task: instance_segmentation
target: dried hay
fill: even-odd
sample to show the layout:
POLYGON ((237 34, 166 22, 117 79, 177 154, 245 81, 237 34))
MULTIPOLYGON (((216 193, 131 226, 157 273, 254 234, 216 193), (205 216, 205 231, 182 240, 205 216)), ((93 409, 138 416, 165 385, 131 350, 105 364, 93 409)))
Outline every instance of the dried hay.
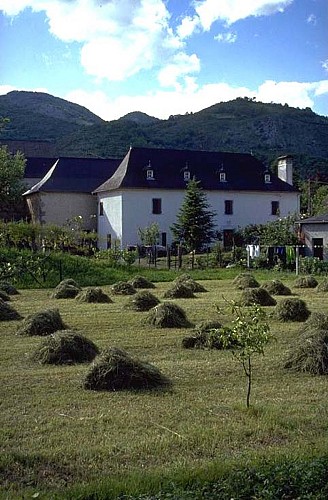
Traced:
POLYGON ((164 293, 164 298, 195 298, 195 296, 191 288, 190 288, 185 284, 181 282, 182 283, 174 283, 173 286, 164 293))
POLYGON ((308 309, 306 303, 302 299, 296 298, 287 298, 282 300, 275 306, 274 316, 280 321, 284 322, 293 321, 298 322, 302 322, 307 320, 311 313, 308 309))
POLYGON ((185 311, 179 306, 173 303, 165 302, 160 304, 159 304, 150 310, 146 320, 147 323, 158 328, 187 328, 191 326, 191 323, 187 319, 185 311))
POLYGON ((5 292, 1 290, 0 291, 0 299, 1 299, 6 302, 9 302, 11 300, 9 295, 5 292))
POLYGON ((0 298, 0 321, 5 321, 18 320, 22 319, 22 317, 11 305, 4 301, 0 298))
POLYGON ((146 289, 155 288, 155 285, 150 281, 146 278, 140 275, 136 275, 133 279, 129 280, 129 282, 133 287, 137 289, 141 288, 142 289, 146 289))
POLYGON ((170 382, 168 378, 162 374, 158 368, 151 364, 132 357, 126 351, 116 348, 109 348, 98 357, 94 362, 86 376, 84 382, 84 389, 113 391, 122 390, 147 390, 169 386, 170 382))
POLYGON ((256 304, 263 306, 272 306, 276 305, 276 301, 269 293, 266 289, 262 288, 247 288, 242 291, 241 298, 239 302, 241 306, 250 306, 256 304))
POLYGON ((62 330, 48 336, 40 345, 31 358, 41 364, 71 364, 88 362, 92 361, 99 352, 98 347, 93 342, 77 332, 70 330, 62 330))
POLYGON ((26 317, 23 321, 20 327, 17 332, 17 334, 21 335, 34 336, 32 335, 44 336, 52 334, 58 330, 63 330, 67 329, 67 327, 62 320, 58 309, 50 309, 35 313, 34 313, 26 317))
POLYGON ((129 300, 126 305, 127 308, 137 311, 147 311, 159 304, 160 302, 158 298, 150 292, 145 290, 143 290, 136 293, 135 295, 131 296, 129 300))
POLYGON ((113 294, 120 295, 132 295, 136 293, 137 292, 135 288, 129 283, 124 281, 120 281, 112 285, 111 289, 113 294))
POLYGON ((76 300, 80 302, 93 303, 111 303, 113 302, 111 298, 106 294, 105 294, 101 288, 97 287, 89 287, 84 290, 80 291, 78 295, 76 296, 76 300))
POLYGON ((279 295, 288 296, 292 294, 290 289, 279 280, 277 279, 273 279, 262 284, 260 287, 266 289, 269 294, 274 295, 279 295))
POLYGON ((81 290, 81 286, 73 279, 72 278, 68 278, 63 280, 57 285, 56 289, 58 287, 64 287, 68 285, 71 286, 73 286, 81 290))
POLYGON ((9 295, 18 295, 19 293, 19 292, 16 288, 16 287, 11 284, 7 282, 0 282, 0 289, 9 295))
POLYGON ((309 275, 310 276, 305 276, 297 278, 294 283, 294 287, 297 288, 313 288, 317 287, 318 283, 318 282, 313 276, 309 275))
POLYGON ((328 375, 328 330, 314 327, 310 330, 306 329, 299 337, 289 354, 284 366, 285 368, 293 371, 309 373, 315 375, 328 375))
POLYGON ((203 286, 192 278, 189 274, 182 274, 175 279, 173 283, 175 284, 179 284, 181 283, 190 288, 194 293, 198 293, 207 292, 207 291, 204 286, 203 286))
POLYGON ((325 278, 317 285, 316 290, 318 292, 328 292, 328 278, 325 278))
POLYGON ((198 332, 188 337, 183 338, 182 343, 182 347, 190 349, 192 348, 205 349, 218 349, 218 350, 231 348, 237 345, 236 340, 230 328, 221 326, 220 328, 211 329, 207 331, 198 332))
POLYGON ((313 330, 327 330, 328 332, 328 316, 324 313, 313 312, 307 320, 302 327, 301 333, 311 332, 313 330))
POLYGON ((257 288, 260 286, 255 277, 248 273, 242 273, 235 277, 236 278, 233 280, 233 284, 239 289, 252 288, 257 288))
POLYGON ((57 299, 70 298, 74 298, 78 295, 81 290, 81 288, 74 279, 70 278, 62 280, 58 285, 57 285, 52 294, 51 297, 57 299))

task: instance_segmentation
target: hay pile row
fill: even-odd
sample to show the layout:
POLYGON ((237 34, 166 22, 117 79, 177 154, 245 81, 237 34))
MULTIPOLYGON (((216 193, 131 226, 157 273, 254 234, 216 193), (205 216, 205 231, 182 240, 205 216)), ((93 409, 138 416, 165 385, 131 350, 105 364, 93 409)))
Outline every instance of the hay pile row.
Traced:
POLYGON ((22 319, 22 316, 7 302, 0 298, 0 321, 7 321, 18 320, 22 319))

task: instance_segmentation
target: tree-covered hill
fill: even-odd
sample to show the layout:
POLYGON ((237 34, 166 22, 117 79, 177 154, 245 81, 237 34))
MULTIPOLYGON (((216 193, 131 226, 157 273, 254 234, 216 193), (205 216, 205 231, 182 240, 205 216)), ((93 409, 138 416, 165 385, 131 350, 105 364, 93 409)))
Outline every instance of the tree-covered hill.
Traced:
POLYGON ((84 108, 47 94, 27 92, 12 92, 4 96, 0 96, 0 115, 8 117, 11 121, 2 135, 2 139, 52 141, 59 155, 74 156, 123 157, 130 146, 137 146, 237 152, 251 152, 270 165, 274 159, 283 154, 292 154, 295 158, 296 171, 300 178, 319 175, 328 178, 328 117, 317 115, 310 108, 300 109, 278 104, 257 102, 248 98, 238 98, 232 101, 217 104, 196 113, 187 113, 183 115, 172 115, 166 120, 160 120, 140 112, 133 112, 115 121, 105 122, 84 108))

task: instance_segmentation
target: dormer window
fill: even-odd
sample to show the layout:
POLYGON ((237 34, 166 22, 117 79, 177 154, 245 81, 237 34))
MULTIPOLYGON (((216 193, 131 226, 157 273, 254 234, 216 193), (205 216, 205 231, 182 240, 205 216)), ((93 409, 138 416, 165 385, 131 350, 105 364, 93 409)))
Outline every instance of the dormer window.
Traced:
POLYGON ((147 169, 146 174, 147 180, 153 180, 154 178, 154 171, 151 169, 147 169))
POLYGON ((185 172, 184 170, 184 181, 189 181, 191 177, 190 171, 186 170, 185 172))
POLYGON ((271 175, 269 173, 265 173, 264 176, 264 181, 266 184, 271 183, 271 175))
POLYGON ((222 171, 221 170, 219 176, 220 182, 226 182, 226 173, 222 171))

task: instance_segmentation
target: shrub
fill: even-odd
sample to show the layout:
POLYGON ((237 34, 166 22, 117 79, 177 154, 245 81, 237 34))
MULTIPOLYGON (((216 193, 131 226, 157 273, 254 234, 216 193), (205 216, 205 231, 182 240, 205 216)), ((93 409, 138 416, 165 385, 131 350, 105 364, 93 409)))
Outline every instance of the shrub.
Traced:
POLYGON ((92 361, 99 352, 98 347, 90 340, 85 337, 80 333, 69 330, 63 330, 50 335, 49 335, 36 350, 32 358, 41 364, 70 364, 87 362, 92 361))
POLYGON ((0 291, 0 299, 1 299, 6 302, 9 302, 11 300, 9 295, 5 292, 1 290, 0 291))
POLYGON ((318 282, 313 276, 309 275, 310 276, 303 276, 296 279, 294 283, 294 287, 297 288, 315 288, 318 284, 318 282))
POLYGON ((189 348, 228 349, 236 345, 236 341, 232 334, 231 328, 224 327, 217 321, 208 321, 200 324, 195 328, 194 333, 190 336, 183 338, 182 343, 182 347, 189 348))
POLYGON ((148 315, 146 319, 146 322, 158 328, 186 328, 191 326, 190 322, 187 319, 185 311, 180 307, 173 303, 164 302, 156 306, 150 310, 148 315))
POLYGON ((195 298, 195 296, 191 288, 190 288, 186 285, 183 283, 177 283, 173 284, 172 288, 168 289, 164 294, 164 298, 195 298))
POLYGON ((50 335, 58 330, 63 330, 67 329, 67 327, 62 320, 58 309, 49 309, 43 311, 32 314, 26 317, 23 321, 17 332, 20 335, 24 335, 31 336, 35 335, 42 336, 50 335))
POLYGON ((106 294, 105 294, 101 288, 97 287, 92 288, 92 287, 87 288, 87 289, 80 291, 78 295, 76 296, 76 300, 80 302, 95 303, 109 303, 113 302, 111 298, 106 294))
POLYGON ((239 289, 252 288, 256 288, 260 286, 255 277, 248 273, 242 273, 235 277, 234 281, 233 279, 233 284, 239 289))
POLYGON ((274 314, 276 318, 280 321, 284 322, 293 321, 297 321, 302 322, 307 320, 311 313, 308 309, 306 303, 302 299, 296 298, 287 298, 282 300, 276 306, 274 314))
POLYGON ((239 303, 243 306, 250 306, 253 304, 257 304, 263 306, 272 306, 276 305, 276 301, 269 293, 266 289, 262 288, 247 288, 242 291, 242 295, 239 303))
POLYGON ((20 320, 22 317, 11 305, 4 301, 0 298, 0 321, 20 320))
POLYGON ((19 294, 18 290, 11 284, 7 282, 0 282, 0 290, 1 290, 9 295, 15 295, 19 294))
POLYGON ((322 330, 315 327, 311 330, 307 330, 300 335, 298 340, 291 351, 285 364, 285 368, 300 372, 306 372, 315 375, 328 375, 328 329, 322 330))
POLYGON ((129 283, 124 281, 120 281, 112 285, 111 289, 113 294, 122 295, 132 295, 136 293, 136 289, 129 283))
POLYGON ((321 292, 328 292, 328 278, 324 278, 317 286, 316 291, 321 292))
POLYGON ((150 281, 146 278, 142 276, 138 275, 136 276, 127 283, 131 284, 134 288, 139 289, 137 288, 146 289, 155 288, 155 285, 150 281))
POLYGON ((158 298, 154 295, 146 290, 143 290, 136 293, 135 295, 131 296, 129 300, 126 305, 127 308, 137 311, 147 311, 156 306, 160 302, 158 298))
POLYGON ((282 295, 286 296, 291 295, 291 290, 279 280, 278 279, 274 279, 269 281, 268 281, 261 285, 261 287, 265 289, 269 294, 274 295, 282 295))
POLYGON ((139 360, 129 355, 126 351, 116 348, 109 348, 96 359, 86 376, 84 382, 84 388, 92 390, 106 390, 110 391, 125 390, 133 390, 152 389, 171 385, 169 379, 160 372, 158 368, 151 364, 139 360))

